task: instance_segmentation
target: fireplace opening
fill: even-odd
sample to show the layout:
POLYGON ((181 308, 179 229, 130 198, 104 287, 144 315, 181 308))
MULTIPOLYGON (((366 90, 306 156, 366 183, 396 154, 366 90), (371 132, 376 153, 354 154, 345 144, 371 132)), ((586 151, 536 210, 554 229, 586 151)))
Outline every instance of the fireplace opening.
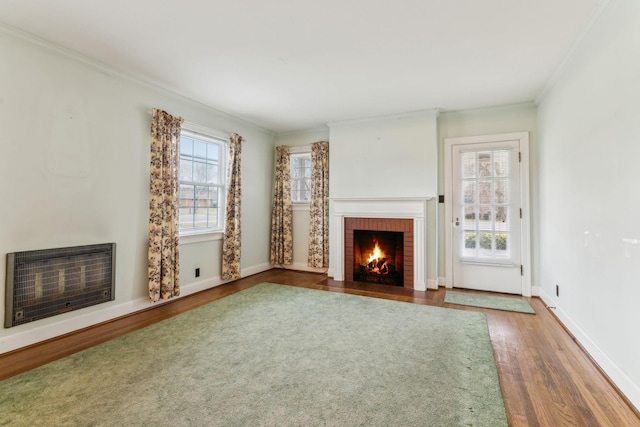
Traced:
POLYGON ((404 286, 404 232, 383 231, 353 230, 353 259, 354 263, 353 277, 354 281, 370 282, 398 286, 404 286))
MULTIPOLYGON (((389 283, 409 289, 414 289, 414 220, 405 218, 374 218, 344 217, 344 256, 343 273, 346 281, 365 281, 385 283, 389 283), (378 242, 389 249, 390 255, 386 256, 394 266, 394 270, 399 273, 401 279, 389 280, 388 275, 382 277, 362 275, 360 267, 363 263, 364 249, 373 239, 373 234, 382 237, 377 238, 378 242), (358 243, 359 250, 355 250, 355 231, 363 231, 371 233, 365 240, 358 243), (395 240, 391 239, 389 244, 384 237, 387 232, 395 234, 395 240), (398 239, 401 234, 401 244, 398 239), (354 274, 357 273, 357 279, 354 274)), ((373 251, 376 245, 372 245, 373 251)))

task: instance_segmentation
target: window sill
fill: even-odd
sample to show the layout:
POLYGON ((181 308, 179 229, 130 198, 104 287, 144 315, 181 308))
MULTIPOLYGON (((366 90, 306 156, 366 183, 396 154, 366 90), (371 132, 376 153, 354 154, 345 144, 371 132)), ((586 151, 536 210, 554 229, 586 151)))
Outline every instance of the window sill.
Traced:
POLYGON ((224 232, 222 231, 216 231, 214 232, 208 232, 196 233, 184 234, 179 236, 179 245, 185 245, 204 242, 211 241, 222 240, 224 232))

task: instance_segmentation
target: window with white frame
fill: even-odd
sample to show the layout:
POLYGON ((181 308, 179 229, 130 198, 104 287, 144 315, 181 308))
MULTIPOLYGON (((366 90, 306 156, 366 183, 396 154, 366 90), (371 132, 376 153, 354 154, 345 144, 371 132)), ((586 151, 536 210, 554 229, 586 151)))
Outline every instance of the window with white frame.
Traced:
POLYGON ((226 170, 226 140, 225 136, 214 131, 200 128, 196 131, 189 129, 196 127, 183 124, 180 143, 179 184, 179 231, 181 235, 208 233, 224 230, 224 218, 226 190, 225 186, 226 170))
POLYGON ((308 147, 304 151, 292 148, 290 155, 291 196, 292 202, 298 204, 307 204, 310 202, 311 190, 311 153, 308 147))

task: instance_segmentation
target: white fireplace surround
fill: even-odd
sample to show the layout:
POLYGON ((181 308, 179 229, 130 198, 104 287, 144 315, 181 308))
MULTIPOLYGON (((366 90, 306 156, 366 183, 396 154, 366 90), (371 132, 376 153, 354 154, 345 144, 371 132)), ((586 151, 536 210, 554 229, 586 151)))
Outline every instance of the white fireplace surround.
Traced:
POLYGON ((413 219, 414 243, 414 290, 425 291, 427 282, 426 277, 426 234, 425 227, 427 207, 427 202, 431 197, 427 198, 330 198, 330 228, 332 229, 330 245, 330 266, 328 275, 333 277, 335 281, 344 281, 345 274, 344 257, 344 218, 384 218, 413 219))

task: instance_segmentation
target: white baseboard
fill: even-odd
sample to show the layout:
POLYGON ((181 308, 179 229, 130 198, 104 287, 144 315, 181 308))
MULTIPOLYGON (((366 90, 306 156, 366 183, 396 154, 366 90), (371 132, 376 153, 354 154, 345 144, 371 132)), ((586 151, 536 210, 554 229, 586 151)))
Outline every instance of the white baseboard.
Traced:
POLYGON ((241 270, 241 277, 245 277, 267 271, 273 268, 273 267, 270 263, 266 262, 255 266, 246 268, 241 270))
POLYGON ((436 279, 428 279, 427 282, 427 289, 437 290, 438 289, 439 281, 436 279))
POLYGON ((640 410, 640 385, 636 383, 612 360, 601 350, 598 346, 562 309, 558 303, 552 296, 548 294, 540 287, 538 287, 538 293, 541 299, 554 313, 601 369, 635 407, 638 410, 640 410))
POLYGON ((446 285, 446 278, 444 277, 438 277, 438 286, 441 287, 445 287, 446 285))
POLYGON ((272 265, 273 268, 280 268, 290 270, 302 271, 306 272, 319 273, 326 273, 328 268, 318 268, 310 267, 304 263, 295 263, 288 265, 272 265))
MULTIPOLYGON (((142 310, 151 306, 148 298, 140 298, 122 303, 118 303, 114 301, 83 309, 62 314, 56 316, 57 321, 36 327, 35 323, 28 323, 14 328, 28 328, 22 331, 0 338, 0 354, 11 351, 91 326, 142 310), (83 312, 87 310, 93 311, 83 312)), ((160 300, 156 305, 163 304, 171 300, 160 300)))
MULTIPOLYGON (((161 300, 153 304, 150 303, 148 298, 144 297, 122 303, 110 302, 91 307, 94 310, 82 314, 82 310, 74 311, 58 315, 56 323, 51 323, 40 326, 30 323, 15 327, 27 329, 11 335, 0 337, 0 354, 14 350, 59 336, 149 308, 170 302, 183 297, 227 283, 229 280, 222 280, 219 276, 182 286, 180 290, 180 296, 166 300, 161 300)), ((259 265, 243 269, 241 273, 241 277, 253 275, 273 268, 268 262, 259 265)))

